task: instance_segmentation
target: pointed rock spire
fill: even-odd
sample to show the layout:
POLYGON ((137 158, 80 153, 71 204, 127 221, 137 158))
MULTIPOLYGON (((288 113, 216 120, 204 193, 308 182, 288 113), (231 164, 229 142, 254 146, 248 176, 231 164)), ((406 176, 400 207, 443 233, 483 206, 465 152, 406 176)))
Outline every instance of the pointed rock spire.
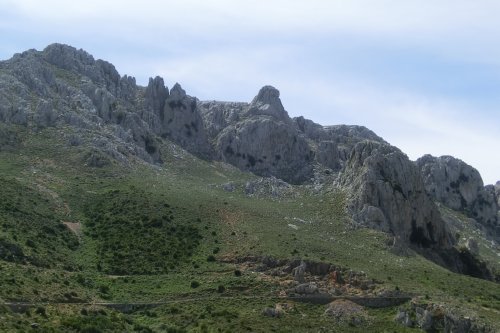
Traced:
POLYGON ((160 114, 163 110, 165 103, 166 99, 169 97, 169 93, 168 88, 165 87, 163 78, 157 75, 154 79, 150 77, 148 87, 147 85, 145 96, 147 105, 153 109, 156 114, 160 114))
POLYGON ((277 120, 290 121, 290 117, 284 108, 279 97, 281 93, 277 89, 271 86, 267 85, 260 89, 259 93, 257 95, 252 101, 249 107, 247 114, 250 115, 263 115, 270 116, 277 119, 277 120))
POLYGON ((175 83, 170 92, 170 98, 174 100, 179 100, 184 98, 185 96, 186 98, 186 92, 181 86, 179 83, 175 83))

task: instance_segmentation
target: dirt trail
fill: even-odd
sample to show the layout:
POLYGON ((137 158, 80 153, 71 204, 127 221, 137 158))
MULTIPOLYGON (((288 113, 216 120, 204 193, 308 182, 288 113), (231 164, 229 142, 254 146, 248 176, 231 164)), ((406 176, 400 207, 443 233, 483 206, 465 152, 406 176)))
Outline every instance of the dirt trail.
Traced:
POLYGON ((30 308, 41 306, 60 306, 64 305, 81 306, 102 306, 114 309, 123 312, 131 312, 142 309, 148 308, 152 308, 164 305, 179 303, 197 302, 218 299, 235 299, 239 300, 246 299, 285 300, 317 304, 328 304, 336 300, 348 300, 363 306, 376 308, 383 307, 392 307, 409 301, 411 297, 368 297, 346 296, 333 296, 325 297, 325 295, 296 296, 278 297, 273 295, 237 296, 221 296, 217 297, 191 297, 187 298, 166 300, 150 302, 5 302, 0 304, 8 307, 14 312, 23 312, 30 308))

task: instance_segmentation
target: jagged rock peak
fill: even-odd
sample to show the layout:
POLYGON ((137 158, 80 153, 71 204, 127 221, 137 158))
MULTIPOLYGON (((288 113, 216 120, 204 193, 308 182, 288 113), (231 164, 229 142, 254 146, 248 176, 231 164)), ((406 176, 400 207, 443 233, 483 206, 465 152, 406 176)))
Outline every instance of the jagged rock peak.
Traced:
POLYGON ((95 61, 92 55, 91 55, 82 49, 77 49, 71 46, 63 44, 55 43, 46 47, 42 52, 44 57, 46 61, 61 68, 67 69, 69 70, 74 69, 78 69, 82 65, 91 65, 95 64, 95 61))
POLYGON ((154 78, 150 78, 148 85, 146 89, 145 96, 148 106, 152 108, 156 114, 160 114, 163 110, 166 100, 169 96, 169 92, 167 87, 165 87, 164 80, 159 75, 154 78))
POLYGON ((279 90, 269 85, 265 85, 267 86, 262 87, 259 92, 257 96, 253 99, 252 103, 257 103, 259 102, 265 104, 272 104, 277 101, 279 100, 280 94, 279 90))
POLYGON ((397 148, 384 143, 366 140, 356 144, 351 153, 345 168, 338 179, 341 187, 350 189, 349 208, 355 221, 373 228, 392 233, 403 241, 425 248, 431 247, 448 248, 453 244, 454 240, 441 217, 437 208, 425 193, 424 186, 418 168, 397 148))
POLYGON ((279 97, 281 93, 277 89, 271 86, 267 85, 262 87, 256 97, 252 101, 249 107, 248 115, 261 115, 270 116, 280 120, 286 121, 290 121, 290 117, 284 108, 279 97))
POLYGON ((181 99, 185 97, 186 97, 186 92, 181 86, 179 83, 175 83, 170 92, 170 97, 173 99, 181 99))
POLYGON ((430 155, 425 155, 416 161, 416 163, 420 170, 425 186, 426 191, 431 197, 452 209, 466 212, 468 215, 484 225, 494 227, 497 225, 497 217, 498 205, 496 201, 494 187, 491 185, 484 187, 483 181, 478 171, 474 168, 461 160, 451 156, 434 157, 430 155))

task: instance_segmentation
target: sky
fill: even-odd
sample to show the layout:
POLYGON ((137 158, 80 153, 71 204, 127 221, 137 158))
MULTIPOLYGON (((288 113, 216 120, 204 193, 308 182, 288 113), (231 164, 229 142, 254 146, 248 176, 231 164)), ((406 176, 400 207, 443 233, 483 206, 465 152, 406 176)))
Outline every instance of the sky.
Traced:
POLYGON ((280 90, 282 102, 290 116, 303 116, 323 125, 346 124, 366 126, 390 143, 398 147, 413 160, 425 154, 455 156, 478 169, 487 185, 500 180, 500 1, 496 0, 249 0, 192 0, 172 1, 148 0, 134 1, 0 0, 0 59, 8 59, 15 53, 34 48, 40 50, 54 42, 63 43, 84 49, 95 57, 112 62, 120 73, 136 77, 138 84, 146 85, 149 77, 162 76, 169 87, 178 81, 189 94, 203 100, 250 101, 263 85, 272 85, 280 90))

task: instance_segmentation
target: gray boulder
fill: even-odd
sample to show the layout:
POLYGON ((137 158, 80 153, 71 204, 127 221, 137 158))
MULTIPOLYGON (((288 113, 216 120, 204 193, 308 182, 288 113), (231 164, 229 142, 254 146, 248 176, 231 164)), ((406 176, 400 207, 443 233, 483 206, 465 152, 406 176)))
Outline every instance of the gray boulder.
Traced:
POLYGON ((270 307, 267 307, 262 310, 262 315, 269 317, 279 318, 280 317, 284 315, 284 313, 282 309, 275 307, 274 308, 270 307))
POLYGON ((319 290, 316 284, 314 283, 303 283, 298 285, 294 288, 294 292, 298 294, 305 295, 309 295, 319 293, 319 290))
POLYGON ((361 224, 394 234, 407 243, 426 248, 432 247, 447 248, 452 247, 453 239, 437 208, 427 195, 418 168, 400 150, 387 144, 371 141, 364 141, 356 144, 338 181, 339 185, 349 190, 349 203, 348 208, 352 215, 354 220, 361 224))
POLYGON ((407 327, 412 327, 414 323, 413 322, 410 315, 409 311, 405 311, 404 309, 399 309, 399 310, 394 320, 398 323, 407 327))
POLYGON ((305 262, 303 260, 298 267, 293 268, 292 273, 294 280, 302 284, 305 282, 305 274, 307 266, 305 262))

